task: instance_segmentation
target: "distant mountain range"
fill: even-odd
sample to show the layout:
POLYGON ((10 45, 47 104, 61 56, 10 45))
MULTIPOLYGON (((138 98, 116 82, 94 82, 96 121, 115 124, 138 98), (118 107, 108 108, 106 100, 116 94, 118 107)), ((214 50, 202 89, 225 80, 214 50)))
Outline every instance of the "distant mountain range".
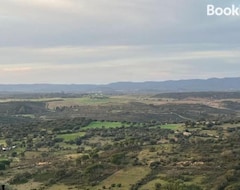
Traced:
POLYGON ((70 84, 69 85, 63 84, 10 84, 0 84, 0 93, 14 92, 19 93, 49 93, 53 92, 76 93, 95 93, 93 92, 104 93, 154 93, 177 92, 187 92, 210 91, 240 91, 240 77, 236 78, 222 78, 200 79, 181 80, 173 81, 166 81, 156 82, 152 81, 146 82, 123 82, 111 83, 106 85, 70 84))

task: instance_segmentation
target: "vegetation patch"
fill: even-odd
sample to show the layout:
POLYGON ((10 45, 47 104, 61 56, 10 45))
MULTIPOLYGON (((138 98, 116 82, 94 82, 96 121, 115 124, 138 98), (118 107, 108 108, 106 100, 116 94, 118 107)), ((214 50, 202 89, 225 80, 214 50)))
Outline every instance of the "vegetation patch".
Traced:
POLYGON ((151 170, 147 167, 129 167, 125 169, 123 169, 115 173, 99 184, 98 186, 94 187, 94 190, 96 190, 105 186, 107 188, 111 187, 114 184, 116 186, 119 184, 121 184, 121 189, 126 189, 126 190, 131 188, 131 185, 135 184, 136 182, 147 175, 150 171, 151 170))
POLYGON ((6 146, 6 141, 2 139, 1 141, 0 139, 0 145, 6 146))
POLYGON ((174 130, 178 130, 182 129, 181 124, 167 124, 159 126, 163 129, 169 129, 174 130))
POLYGON ((114 128, 123 126, 122 122, 118 122, 102 121, 94 121, 92 122, 87 126, 83 128, 86 129, 100 128, 114 128))
MULTIPOLYGON (((22 101, 18 98, 17 102, 0 102, 0 134, 1 140, 0 181, 11 184, 17 190, 34 189, 57 189, 81 189, 98 190, 109 189, 113 190, 178 189, 188 190, 215 189, 233 190, 239 189, 240 169, 240 125, 239 112, 233 111, 236 109, 220 109, 212 107, 200 102, 194 103, 195 100, 174 100, 158 98, 152 98, 132 95, 131 97, 121 96, 114 98, 110 96, 92 94, 58 94, 59 100, 53 99, 46 102, 37 101, 22 101), (56 107, 50 110, 49 105, 56 102, 56 107)), ((45 97, 46 98, 54 98, 52 94, 45 97)), ((31 98, 39 97, 32 93, 31 98)), ((222 100, 217 100, 219 106, 222 100)), ((211 104, 215 101, 211 97, 211 104)), ((40 95, 44 101, 44 95, 40 95)), ((231 107, 235 105, 231 103, 231 107)))
POLYGON ((75 133, 63 134, 57 135, 58 138, 63 138, 65 142, 66 141, 74 140, 78 137, 83 137, 85 134, 85 132, 79 132, 75 133))

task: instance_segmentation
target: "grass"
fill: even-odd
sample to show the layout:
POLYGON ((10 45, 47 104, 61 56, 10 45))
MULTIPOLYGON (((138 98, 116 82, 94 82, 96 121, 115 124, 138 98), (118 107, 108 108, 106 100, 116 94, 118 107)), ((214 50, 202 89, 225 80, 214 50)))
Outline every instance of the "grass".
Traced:
POLYGON ((83 104, 88 104, 86 105, 91 104, 102 103, 106 103, 110 101, 110 99, 108 97, 102 98, 86 97, 81 97, 83 98, 67 98, 63 100, 66 102, 70 102, 71 104, 71 102, 83 104))
POLYGON ((0 99, 0 102, 5 102, 3 103, 8 102, 13 102, 22 101, 20 102, 25 101, 37 102, 41 102, 56 101, 64 100, 61 98, 57 98, 57 97, 55 98, 31 98, 27 99, 29 98, 26 99, 22 98, 24 99, 18 98, 20 99, 15 98, 17 99, 0 99))
POLYGON ((144 162, 149 164, 153 161, 155 161, 160 160, 158 159, 163 157, 164 156, 159 157, 161 156, 157 155, 157 152, 161 152, 164 151, 166 153, 171 153, 172 151, 172 149, 173 145, 169 144, 160 144, 162 145, 158 145, 152 146, 154 145, 146 146, 140 153, 139 151, 138 157, 140 161, 146 160, 144 162), (155 149, 155 151, 153 152, 150 151, 150 147, 154 147, 155 149))
POLYGON ((0 139, 0 146, 1 144, 5 146, 6 146, 6 141, 2 139, 1 141, 0 139))
POLYGON ((163 129, 179 130, 182 130, 180 131, 184 130, 184 127, 180 124, 167 124, 159 126, 163 129))
POLYGON ((15 188, 18 190, 34 189, 36 189, 40 187, 41 185, 41 183, 31 181, 25 184, 13 185, 11 186, 15 188))
POLYGON ((188 185, 193 185, 193 184, 197 185, 201 185, 202 182, 204 178, 204 176, 199 176, 201 175, 197 176, 194 176, 192 180, 191 181, 186 183, 188 185))
POLYGON ((89 95, 91 96, 87 96, 78 98, 72 98, 56 99, 56 101, 49 101, 47 107, 50 109, 54 109, 57 107, 61 107, 65 106, 67 107, 74 106, 79 105, 77 106, 86 105, 94 105, 119 104, 127 103, 133 99, 135 98, 124 96, 114 96, 104 97, 99 95, 93 96, 95 95, 89 95))
POLYGON ((53 185, 46 189, 49 190, 66 190, 70 189, 73 190, 78 189, 71 186, 69 186, 62 184, 56 184, 54 185, 53 185))
POLYGON ((81 137, 85 135, 85 132, 79 132, 77 133, 62 134, 56 136, 59 138, 63 138, 65 140, 63 141, 68 141, 76 139, 77 137, 81 137))
MULTIPOLYGON (((62 143, 59 143, 60 147, 61 147, 73 150, 78 148, 78 145, 74 144, 68 144, 64 142, 60 142, 62 143)), ((62 153, 59 154, 62 155, 62 153)), ((60 151, 56 152, 57 153, 60 151)))
POLYGON ((26 151, 25 154, 25 158, 28 159, 32 159, 38 157, 42 156, 41 155, 41 152, 31 151, 26 151))
POLYGON ((121 127, 123 124, 121 122, 117 122, 101 121, 96 121, 92 122, 87 126, 83 128, 85 129, 100 128, 104 127, 107 128, 112 128, 121 127))
MULTIPOLYGON (((39 189, 39 187, 44 186, 40 183, 38 182, 27 182, 29 183, 18 185, 14 185, 12 186, 18 190, 34 189, 39 189)), ((69 186, 62 184, 55 184, 53 185, 45 188, 43 189, 50 190, 66 190, 70 189, 72 190, 76 190, 79 188, 74 188, 73 186, 69 186)))
POLYGON ((77 106, 84 105, 98 105, 105 104, 110 102, 114 102, 115 100, 111 98, 107 97, 101 97, 103 98, 95 97, 83 97, 81 98, 66 98, 59 100, 53 101, 49 101, 48 104, 48 108, 51 109, 55 109, 57 107, 61 107, 65 106, 67 107, 74 106, 79 105, 77 106))
POLYGON ((165 185, 168 183, 165 181, 160 179, 156 179, 154 180, 153 180, 142 186, 139 190, 145 190, 150 189, 148 190, 152 189, 155 189, 155 185, 156 183, 160 183, 161 185, 165 185))
POLYGON ((8 159, 4 157, 0 157, 0 161, 4 161, 8 160, 8 159))
POLYGON ((71 159, 69 160, 73 159, 77 159, 77 158, 82 156, 84 154, 80 153, 77 153, 73 154, 67 154, 63 156, 68 160, 71 159))
POLYGON ((211 136, 217 136, 218 134, 216 130, 201 130, 201 132, 199 133, 203 134, 207 134, 211 136))
POLYGON ((21 114, 17 115, 14 116, 18 116, 25 117, 33 119, 36 118, 34 114, 21 114))
POLYGON ((118 171, 112 175, 102 182, 97 186, 91 189, 95 190, 100 189, 104 186, 108 188, 109 187, 113 184, 121 184, 121 188, 116 188, 119 190, 129 190, 131 186, 131 184, 134 184, 139 180, 146 176, 150 171, 151 170, 147 167, 128 167, 128 168, 118 171))

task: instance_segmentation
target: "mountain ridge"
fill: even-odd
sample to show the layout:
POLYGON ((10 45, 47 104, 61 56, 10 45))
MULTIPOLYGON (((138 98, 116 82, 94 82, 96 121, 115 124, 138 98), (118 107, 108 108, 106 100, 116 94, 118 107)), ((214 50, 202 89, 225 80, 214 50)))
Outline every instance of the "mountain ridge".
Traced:
POLYGON ((171 80, 163 81, 156 81, 134 82, 117 82, 106 84, 52 84, 48 83, 40 84, 0 84, 0 92, 14 92, 19 93, 23 92, 34 93, 49 93, 53 92, 76 93, 91 93, 95 92, 110 93, 154 93, 177 92, 186 92, 209 91, 240 91, 240 77, 233 78, 220 78, 198 79, 171 80))

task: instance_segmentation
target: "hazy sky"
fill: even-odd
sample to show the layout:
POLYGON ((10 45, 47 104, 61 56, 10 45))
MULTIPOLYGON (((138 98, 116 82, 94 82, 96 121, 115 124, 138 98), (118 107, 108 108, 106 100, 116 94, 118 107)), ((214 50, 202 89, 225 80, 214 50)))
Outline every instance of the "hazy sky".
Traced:
POLYGON ((0 11, 0 83, 108 83, 118 81, 156 81, 195 78, 228 77, 240 77, 240 16, 207 16, 207 4, 213 4, 217 6, 229 6, 233 4, 240 7, 240 1, 227 0, 223 1, 216 0, 85 0, 1 0, 0 11))

